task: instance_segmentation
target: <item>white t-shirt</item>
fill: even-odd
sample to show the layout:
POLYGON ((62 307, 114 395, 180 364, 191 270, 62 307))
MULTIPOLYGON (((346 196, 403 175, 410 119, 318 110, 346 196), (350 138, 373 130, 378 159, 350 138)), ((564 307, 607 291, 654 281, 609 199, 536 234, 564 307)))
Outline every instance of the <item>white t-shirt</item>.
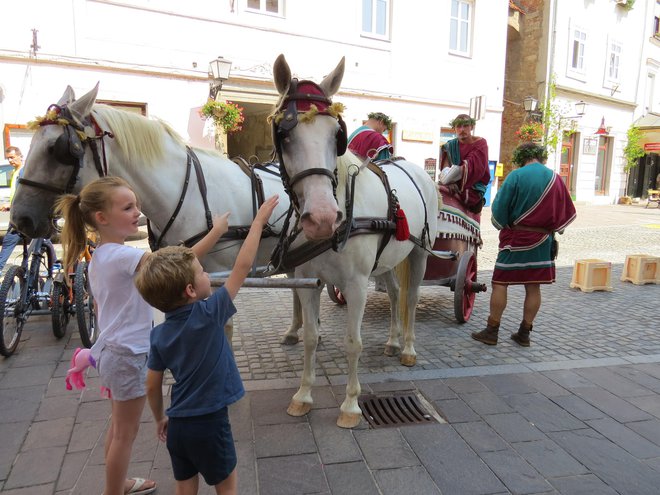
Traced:
POLYGON ((134 284, 134 278, 137 266, 145 252, 140 249, 120 244, 108 243, 100 246, 95 250, 89 267, 89 278, 92 294, 97 304, 98 310, 97 318, 100 331, 99 338, 92 348, 92 356, 98 360, 102 348, 108 345, 119 350, 126 350, 134 354, 146 353, 149 349, 149 336, 152 328, 153 310, 142 298, 134 284))

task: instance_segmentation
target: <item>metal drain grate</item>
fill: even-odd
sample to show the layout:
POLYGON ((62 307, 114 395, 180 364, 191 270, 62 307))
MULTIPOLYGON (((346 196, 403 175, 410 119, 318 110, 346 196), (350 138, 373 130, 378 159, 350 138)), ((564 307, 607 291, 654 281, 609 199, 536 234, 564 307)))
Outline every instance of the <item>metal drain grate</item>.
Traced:
POLYGON ((405 425, 426 424, 436 422, 443 422, 439 416, 425 400, 420 398, 414 393, 398 393, 385 396, 368 395, 359 398, 358 403, 363 415, 372 428, 376 428, 397 427, 405 425))

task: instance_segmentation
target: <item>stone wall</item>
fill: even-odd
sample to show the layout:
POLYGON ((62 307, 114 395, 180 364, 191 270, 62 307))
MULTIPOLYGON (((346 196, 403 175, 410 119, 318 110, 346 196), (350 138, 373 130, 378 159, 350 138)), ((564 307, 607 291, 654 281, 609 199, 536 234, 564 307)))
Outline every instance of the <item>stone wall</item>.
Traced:
POLYGON ((500 160, 504 165, 504 176, 512 169, 511 158, 512 153, 519 141, 515 133, 527 117, 521 103, 526 96, 532 96, 541 101, 543 97, 546 57, 544 51, 545 41, 548 35, 543 33, 548 23, 544 22, 545 6, 545 0, 517 0, 515 3, 525 12, 519 13, 511 8, 508 32, 504 93, 504 108, 502 122, 502 129, 500 155, 500 160))

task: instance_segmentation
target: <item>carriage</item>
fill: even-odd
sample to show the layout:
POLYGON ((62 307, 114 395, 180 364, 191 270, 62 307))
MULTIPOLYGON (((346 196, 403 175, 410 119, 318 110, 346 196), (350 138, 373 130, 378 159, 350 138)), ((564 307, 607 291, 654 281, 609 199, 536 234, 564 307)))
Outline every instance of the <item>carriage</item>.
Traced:
POLYGON ((467 211, 461 203, 442 186, 440 190, 443 204, 438 213, 438 230, 433 250, 443 252, 449 251, 455 254, 451 259, 430 256, 427 261, 423 285, 435 285, 449 287, 454 294, 454 314, 456 319, 460 324, 468 321, 471 315, 477 293, 487 291, 486 285, 481 283, 477 282, 477 252, 482 244, 480 232, 480 214, 467 211))
MULTIPOLYGON (((442 206, 438 213, 438 232, 432 249, 438 256, 429 256, 422 286, 447 286, 454 294, 454 316, 459 323, 464 323, 469 320, 474 306, 476 294, 487 290, 486 285, 477 281, 477 253, 482 244, 480 232, 480 215, 466 210, 463 204, 445 188, 441 186, 442 206)), ((339 305, 347 304, 344 296, 336 287, 328 285, 327 292, 331 300, 339 305)))

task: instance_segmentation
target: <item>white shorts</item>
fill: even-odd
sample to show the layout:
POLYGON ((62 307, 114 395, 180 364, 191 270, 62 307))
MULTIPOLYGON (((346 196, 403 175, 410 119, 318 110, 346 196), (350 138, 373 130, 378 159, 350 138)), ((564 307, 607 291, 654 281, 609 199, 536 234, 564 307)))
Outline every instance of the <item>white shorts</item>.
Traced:
POLYGON ((125 401, 145 396, 146 392, 145 386, 147 370, 147 353, 137 354, 133 354, 126 350, 122 349, 111 348, 106 346, 101 351, 99 360, 97 367, 100 377, 101 385, 110 390, 112 400, 125 401))

